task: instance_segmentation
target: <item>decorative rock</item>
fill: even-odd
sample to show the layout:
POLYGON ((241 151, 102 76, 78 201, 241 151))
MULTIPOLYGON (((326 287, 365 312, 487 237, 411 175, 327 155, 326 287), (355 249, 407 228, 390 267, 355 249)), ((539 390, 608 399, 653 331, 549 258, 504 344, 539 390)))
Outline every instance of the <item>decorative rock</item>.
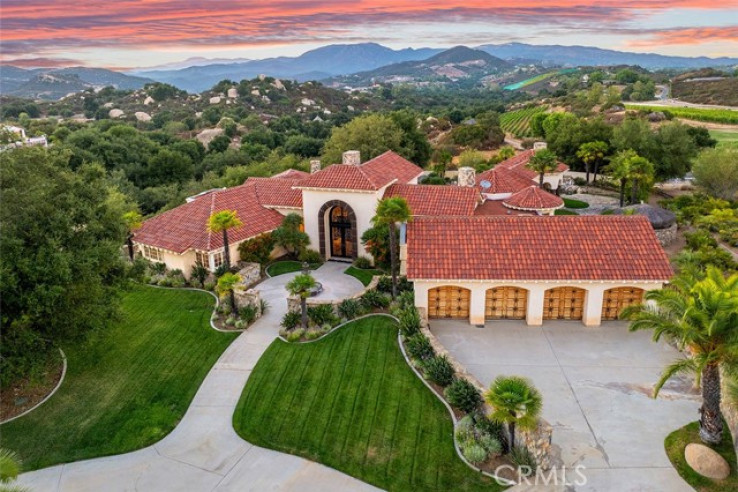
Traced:
POLYGON ((236 88, 234 87, 232 87, 228 89, 227 93, 227 97, 230 98, 237 98, 238 96, 238 92, 236 88))
POLYGON ((152 118, 148 113, 144 112, 137 112, 136 111, 135 116, 138 121, 147 122, 151 120, 152 118))
POLYGON ((108 114, 110 118, 119 118, 124 116, 124 112, 122 110, 118 109, 111 109, 108 114))
POLYGON ((143 103, 145 105, 149 105, 154 103, 155 101, 151 96, 147 96, 143 103))
POLYGON ((730 473, 730 467, 727 461, 715 451, 704 445, 696 443, 689 443, 685 449, 685 458, 688 464, 694 471, 703 476, 713 479, 722 480, 728 477, 730 473))
POLYGON ((219 104, 221 101, 221 97, 217 96, 209 98, 209 102, 212 106, 214 104, 219 104))

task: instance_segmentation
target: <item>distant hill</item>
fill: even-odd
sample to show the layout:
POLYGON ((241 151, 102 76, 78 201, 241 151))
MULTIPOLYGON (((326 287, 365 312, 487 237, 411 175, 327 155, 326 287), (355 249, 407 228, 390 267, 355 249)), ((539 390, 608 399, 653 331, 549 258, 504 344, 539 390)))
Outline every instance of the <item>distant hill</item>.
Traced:
POLYGON ((697 71, 685 73, 672 79, 671 90, 673 98, 693 103, 733 106, 738 106, 738 78, 714 69, 704 69, 697 71))
POLYGON ((148 77, 161 82, 166 82, 191 92, 198 92, 208 89, 223 79, 231 79, 235 81, 253 78, 260 74, 264 74, 275 77, 295 79, 299 81, 324 79, 333 76, 371 70, 382 66, 405 61, 426 59, 443 50, 429 48, 393 50, 375 43, 350 44, 330 45, 309 51, 297 57, 280 57, 236 63, 222 63, 195 66, 177 70, 132 71, 131 74, 148 77))
POLYGON ((633 53, 582 46, 540 45, 531 45, 519 43, 510 43, 498 45, 488 44, 477 48, 504 60, 533 61, 553 65, 592 66, 637 65, 648 69, 677 68, 699 68, 732 65, 738 64, 738 58, 726 58, 690 57, 668 56, 650 53, 633 53))
POLYGON ((2 66, 0 70, 0 94, 33 99, 40 99, 55 100, 72 93, 85 90, 90 88, 97 89, 110 86, 120 89, 138 89, 154 80, 136 77, 105 69, 97 68, 75 67, 56 69, 26 69, 10 66, 2 66))
POLYGON ((361 85, 379 81, 388 82, 439 81, 453 81, 470 78, 480 78, 487 75, 512 68, 511 64, 480 50, 476 50, 463 46, 457 46, 421 61, 408 61, 385 66, 369 71, 361 72, 338 79, 342 82, 354 85, 361 85))

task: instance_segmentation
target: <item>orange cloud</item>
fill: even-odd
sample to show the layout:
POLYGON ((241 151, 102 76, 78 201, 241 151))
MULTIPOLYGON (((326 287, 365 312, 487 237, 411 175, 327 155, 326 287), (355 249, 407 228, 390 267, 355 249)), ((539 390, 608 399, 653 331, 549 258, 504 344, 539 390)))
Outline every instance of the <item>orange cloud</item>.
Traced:
POLYGON ((688 28, 678 28, 665 30, 653 33, 650 38, 643 40, 635 40, 628 42, 629 46, 645 47, 657 45, 692 45, 701 44, 718 41, 738 43, 738 26, 731 26, 727 27, 710 27, 688 28))

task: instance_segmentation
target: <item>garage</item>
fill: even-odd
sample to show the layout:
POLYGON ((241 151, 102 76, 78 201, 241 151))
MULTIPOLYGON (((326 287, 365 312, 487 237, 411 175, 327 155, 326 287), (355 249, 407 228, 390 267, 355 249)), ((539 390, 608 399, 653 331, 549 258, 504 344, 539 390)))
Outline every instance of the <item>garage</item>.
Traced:
POLYGON ((614 320, 618 319, 622 310, 629 306, 641 304, 643 302, 644 290, 636 287, 620 287, 606 290, 603 297, 602 315, 601 316, 602 320, 614 320))
POLYGON ((428 316, 431 318, 457 318, 464 319, 469 317, 470 307, 470 290, 461 287, 453 286, 442 286, 428 290, 428 316))
POLYGON ((581 320, 583 316, 583 311, 585 295, 586 290, 574 287, 559 287, 546 290, 544 296, 544 305, 543 320, 554 319, 581 320))
POLYGON ((485 296, 485 319, 525 319, 527 310, 528 291, 522 288, 509 286, 502 286, 486 290, 485 296))

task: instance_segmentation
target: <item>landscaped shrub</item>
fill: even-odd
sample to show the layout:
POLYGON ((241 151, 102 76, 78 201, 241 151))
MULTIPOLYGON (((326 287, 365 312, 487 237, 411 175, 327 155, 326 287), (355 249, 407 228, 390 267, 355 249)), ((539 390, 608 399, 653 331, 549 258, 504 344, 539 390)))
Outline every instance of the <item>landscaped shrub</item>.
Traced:
POLYGON ((363 269, 368 269, 372 268, 371 260, 367 257, 362 256, 354 260, 353 264, 356 268, 363 269))
POLYGON ((360 302, 355 299, 344 299, 337 307, 338 315, 348 320, 352 320, 360 315, 362 311, 362 307, 360 302))
POLYGON ((210 291, 214 291, 215 287, 215 283, 213 282, 206 282, 204 285, 204 289, 210 291))
POLYGON ((361 300, 362 304, 368 309, 381 308, 385 308, 389 306, 390 302, 390 298, 385 295, 377 290, 369 290, 362 295, 361 300))
POLYGON ((424 361, 422 366, 426 377, 437 384, 444 387, 449 385, 453 381, 454 375, 454 370, 446 355, 441 355, 430 358, 424 361))
POLYGON ((478 464, 483 462, 488 458, 488 453, 486 449, 481 445, 474 442, 461 447, 461 450, 465 458, 470 462, 474 464, 478 464))
POLYGON ((222 276, 229 271, 225 264, 223 264, 216 268, 216 269, 214 273, 215 277, 218 278, 222 276))
POLYGON ((234 325, 234 328, 238 329, 242 329, 246 328, 247 324, 243 319, 240 319, 236 321, 234 325))
POLYGON ((507 447, 507 438, 502 424, 485 416, 477 416, 476 418, 475 425, 479 432, 488 435, 495 437, 502 445, 504 451, 507 447))
POLYGON ((305 334, 305 330, 301 328, 290 331, 287 335, 287 338, 286 336, 287 341, 292 342, 299 341, 305 334))
POLYGON ((421 323, 420 316, 417 309, 413 306, 409 306, 401 311, 398 316, 400 331, 404 337, 409 337, 419 332, 421 323))
POLYGON ((435 353, 433 348, 428 338, 423 333, 418 333, 405 339, 405 346, 409 355, 414 359, 421 361, 434 357, 435 353))
POLYGON ((483 402, 481 394, 475 386, 465 379, 456 379, 445 389, 444 394, 449 404, 468 414, 474 412, 479 409, 483 402))
POLYGON ((516 466, 521 467, 526 467, 530 468, 531 472, 535 472, 537 468, 537 464, 535 458, 526 446, 517 446, 511 450, 509 455, 510 459, 516 466))
MULTIPOLYGON (((385 275, 380 277, 379 281, 377 285, 377 289, 381 292, 388 293, 392 293, 392 281, 391 276, 385 275)), ((406 277, 398 277, 398 284, 397 286, 398 294, 404 292, 411 291, 413 290, 413 286, 412 282, 408 281, 406 277)))
POLYGON ((183 273, 181 269, 172 269, 167 272, 166 275, 171 278, 178 277, 183 277, 183 273))
POLYGON ((309 307, 307 311, 310 321, 317 326, 322 326, 326 324, 333 325, 337 320, 333 310, 333 306, 330 304, 322 304, 311 307, 309 307))
POLYGON ((326 332, 321 328, 310 328, 312 329, 308 329, 305 333, 305 338, 308 340, 313 340, 318 338, 324 334, 326 332))
POLYGON ((238 246, 240 261, 251 262, 255 262, 264 265, 269 261, 270 254, 274 248, 275 242, 270 232, 254 238, 243 242, 238 246))
POLYGON ((479 437, 478 441, 481 446, 487 451, 489 455, 498 456, 502 454, 503 450, 503 446, 499 439, 493 436, 488 434, 484 434, 479 437))
POLYGON ((166 266, 164 263, 158 262, 157 263, 153 263, 151 266, 151 271, 155 274, 159 275, 163 275, 166 271, 166 266))
POLYGON ((280 325, 286 330, 294 330, 301 322, 301 313, 296 311, 288 311, 283 317, 280 325))
POLYGON ((323 258, 318 251, 306 249, 300 253, 298 259, 303 262, 307 262, 311 264, 317 264, 319 265, 323 263, 323 258))
POLYGON ((260 299, 260 310, 262 317, 269 307, 269 302, 264 299, 260 299))
POLYGON ((396 300, 398 304, 401 308, 404 308, 415 305, 414 298, 414 293, 413 289, 408 291, 405 291, 398 294, 396 300))
POLYGON ((186 282, 183 276, 179 275, 181 276, 175 276, 170 279, 170 283, 171 287, 181 288, 185 286, 186 282))
POLYGON ((172 279, 165 277, 158 279, 158 285, 164 287, 171 287, 172 285, 172 279))
POLYGON ((696 251, 704 247, 717 247, 718 243, 707 231, 702 230, 698 230, 692 233, 686 232, 684 234, 688 248, 692 250, 696 251))
POLYGON ((147 272, 149 268, 149 262, 141 257, 136 257, 133 262, 129 264, 127 272, 128 277, 134 281, 143 282, 147 272))
POLYGON ((243 322, 248 325, 255 321, 257 312, 255 307, 251 305, 247 305, 239 309, 239 314, 243 322))
POLYGON ((230 327, 234 326, 236 322, 236 318, 232 316, 229 316, 225 321, 225 325, 230 327))

